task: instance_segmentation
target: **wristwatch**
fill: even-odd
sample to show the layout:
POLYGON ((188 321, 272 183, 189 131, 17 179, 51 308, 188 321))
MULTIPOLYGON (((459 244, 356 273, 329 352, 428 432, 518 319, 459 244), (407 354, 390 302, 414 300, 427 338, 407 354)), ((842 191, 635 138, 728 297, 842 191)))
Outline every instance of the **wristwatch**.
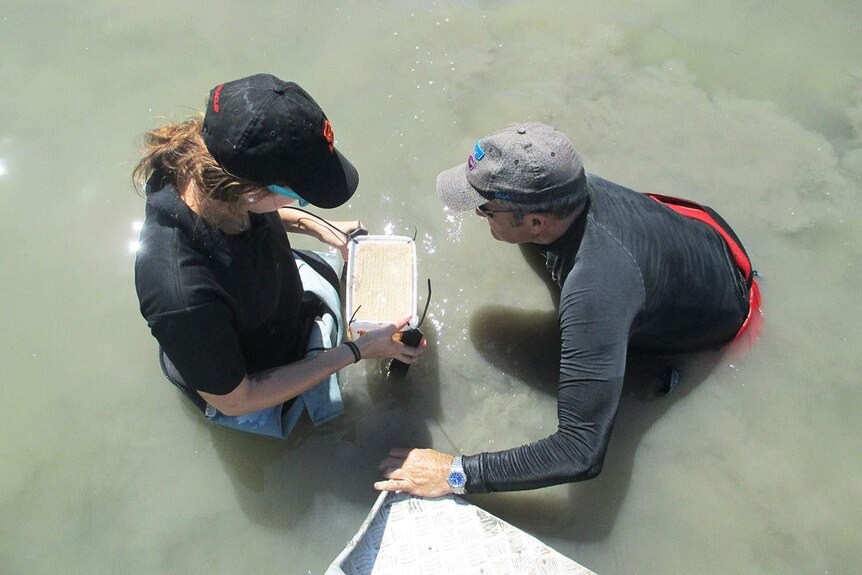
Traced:
POLYGON ((467 479, 462 464, 462 456, 456 456, 453 460, 447 479, 448 484, 454 493, 460 495, 465 493, 465 488, 467 479))

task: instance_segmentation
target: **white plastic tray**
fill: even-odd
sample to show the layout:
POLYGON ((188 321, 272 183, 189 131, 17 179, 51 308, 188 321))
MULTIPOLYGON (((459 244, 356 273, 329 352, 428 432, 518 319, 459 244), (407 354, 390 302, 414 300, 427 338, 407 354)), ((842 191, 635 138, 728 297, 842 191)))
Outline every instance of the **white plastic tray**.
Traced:
POLYGON ((416 327, 418 322, 417 311, 417 263, 415 242, 409 236, 367 235, 355 238, 349 245, 346 287, 346 316, 348 320, 353 319, 349 327, 354 337, 359 333, 397 320, 409 315, 411 319, 406 329, 416 327))

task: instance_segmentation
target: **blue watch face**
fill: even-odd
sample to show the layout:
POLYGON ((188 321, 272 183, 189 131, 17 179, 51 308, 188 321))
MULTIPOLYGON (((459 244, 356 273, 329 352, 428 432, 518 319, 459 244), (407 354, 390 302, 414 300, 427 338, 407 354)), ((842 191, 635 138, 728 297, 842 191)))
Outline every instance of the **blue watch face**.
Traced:
POLYGON ((451 472, 448 477, 448 482, 450 486, 455 487, 461 487, 465 485, 466 479, 465 474, 458 472, 451 472))

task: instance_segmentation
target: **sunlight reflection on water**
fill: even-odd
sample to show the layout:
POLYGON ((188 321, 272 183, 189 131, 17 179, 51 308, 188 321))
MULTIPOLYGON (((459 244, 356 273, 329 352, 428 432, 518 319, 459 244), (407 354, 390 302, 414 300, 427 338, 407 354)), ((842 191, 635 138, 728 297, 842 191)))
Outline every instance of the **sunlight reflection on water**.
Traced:
POLYGON ((600 573, 648 572, 858 572, 859 472, 858 374, 862 136, 858 19, 854 5, 710 5, 666 0, 650 5, 539 2, 534 3, 306 5, 287 18, 282 5, 264 0, 227 13, 217 1, 204 12, 194 5, 152 3, 138 7, 96 1, 57 8, 18 1, 5 8, 0 33, 9 46, 0 127, 0 191, 7 202, 0 233, 3 267, 3 363, 8 372, 0 448, 7 462, 0 477, 0 565, 12 572, 116 573, 121 572, 321 572, 358 526, 374 499, 377 460, 393 445, 417 445, 470 453, 522 444, 555 430, 556 315, 553 291, 517 248, 493 241, 482 219, 443 208, 433 188, 438 172, 463 161, 478 138, 513 120, 537 119, 562 128, 583 153, 588 170, 639 190, 686 195, 714 206, 737 229, 763 275, 765 332, 748 356, 708 354, 689 359, 676 396, 659 400, 649 394, 650 365, 635 366, 644 384, 626 389, 604 473, 596 481, 527 493, 487 495, 471 499, 600 573), (148 128, 192 114, 214 83, 264 69, 299 82, 318 100, 337 129, 339 147, 361 171, 363 183, 349 205, 327 213, 334 219, 361 219, 371 233, 418 236, 420 285, 430 276, 434 291, 425 326, 430 349, 402 382, 392 386, 371 362, 349 368, 345 420, 317 430, 306 426, 284 443, 209 428, 161 376, 154 342, 136 308, 130 254, 136 243, 144 201, 129 188, 138 135, 148 128))

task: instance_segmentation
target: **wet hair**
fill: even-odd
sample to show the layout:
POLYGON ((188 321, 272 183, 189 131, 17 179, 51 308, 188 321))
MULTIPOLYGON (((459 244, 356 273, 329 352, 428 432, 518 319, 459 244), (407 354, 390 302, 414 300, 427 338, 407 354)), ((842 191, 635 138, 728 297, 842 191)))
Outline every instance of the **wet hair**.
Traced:
POLYGON ((169 123, 148 132, 144 136, 143 156, 133 171, 132 178, 136 189, 142 193, 145 188, 147 180, 156 172, 161 172, 166 179, 171 182, 179 194, 191 181, 206 200, 215 199, 233 204, 237 203, 242 194, 261 189, 260 185, 231 175, 221 168, 206 148, 201 131, 203 115, 199 114, 181 123, 169 123))
POLYGON ((498 200, 499 207, 502 209, 511 210, 514 226, 521 226, 526 215, 530 213, 542 213, 547 214, 556 219, 563 219, 571 215, 577 211, 585 204, 586 198, 586 194, 572 194, 563 197, 543 202, 532 204, 517 203, 506 200, 498 200))

